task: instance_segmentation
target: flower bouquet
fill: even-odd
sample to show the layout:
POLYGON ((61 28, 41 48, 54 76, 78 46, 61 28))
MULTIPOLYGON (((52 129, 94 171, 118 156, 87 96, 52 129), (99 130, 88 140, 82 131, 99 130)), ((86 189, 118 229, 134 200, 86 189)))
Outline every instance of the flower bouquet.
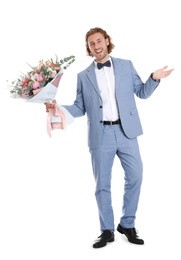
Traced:
POLYGON ((54 79, 56 78, 59 73, 62 74, 64 69, 67 69, 70 65, 72 63, 75 61, 75 56, 70 56, 63 59, 59 60, 57 56, 55 60, 51 59, 46 61, 40 60, 37 66, 36 67, 32 67, 32 66, 28 64, 30 66, 31 70, 25 74, 23 72, 18 79, 12 82, 12 88, 10 91, 12 97, 16 98, 20 97, 21 98, 27 99, 31 98, 38 93, 50 82, 54 79))
MULTIPOLYGON (((65 69, 67 69, 75 60, 75 56, 70 56, 63 59, 59 60, 57 55, 55 60, 52 59, 44 61, 42 59, 35 68, 29 65, 31 68, 31 70, 25 74, 22 74, 16 81, 12 82, 12 88, 10 91, 11 97, 16 98, 24 98, 27 102, 40 103, 52 102, 54 100, 59 84, 61 78, 65 69)), ((50 110, 47 119, 47 131, 49 136, 51 137, 51 130, 56 129, 65 129, 66 125, 73 122, 73 118, 69 112, 63 107, 55 103, 54 108, 50 110)))

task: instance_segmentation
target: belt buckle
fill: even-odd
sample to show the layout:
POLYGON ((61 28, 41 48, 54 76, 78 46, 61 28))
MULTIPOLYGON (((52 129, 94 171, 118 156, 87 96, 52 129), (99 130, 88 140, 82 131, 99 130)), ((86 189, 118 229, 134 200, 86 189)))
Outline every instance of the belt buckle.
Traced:
POLYGON ((110 121, 110 125, 113 125, 113 123, 114 122, 110 121))

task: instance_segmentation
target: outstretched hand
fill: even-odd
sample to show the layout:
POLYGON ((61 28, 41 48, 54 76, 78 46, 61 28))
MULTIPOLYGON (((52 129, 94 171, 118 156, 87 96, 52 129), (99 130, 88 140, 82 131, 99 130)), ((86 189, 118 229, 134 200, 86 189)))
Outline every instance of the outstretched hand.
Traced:
POLYGON ((43 104, 46 106, 46 112, 49 112, 50 109, 54 108, 55 104, 56 104, 56 100, 53 100, 52 103, 47 103, 47 102, 43 104))
POLYGON ((157 70, 153 73, 152 78, 155 80, 159 80, 163 78, 168 77, 174 69, 166 70, 168 67, 169 66, 165 66, 162 68, 157 70))

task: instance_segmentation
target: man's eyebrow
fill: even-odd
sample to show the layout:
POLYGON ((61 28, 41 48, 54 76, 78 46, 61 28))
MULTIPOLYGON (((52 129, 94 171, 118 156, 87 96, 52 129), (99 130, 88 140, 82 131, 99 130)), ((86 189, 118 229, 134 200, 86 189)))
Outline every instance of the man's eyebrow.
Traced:
MULTIPOLYGON (((98 38, 97 40, 96 38, 95 42, 100 40, 104 38, 98 38)), ((90 41, 89 43, 93 43, 94 41, 90 41)))

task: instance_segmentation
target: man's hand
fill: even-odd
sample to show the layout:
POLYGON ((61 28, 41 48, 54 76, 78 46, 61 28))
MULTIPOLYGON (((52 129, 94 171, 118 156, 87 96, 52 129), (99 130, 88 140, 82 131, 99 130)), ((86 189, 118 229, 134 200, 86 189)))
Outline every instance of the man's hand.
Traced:
POLYGON ((164 66, 164 67, 155 71, 152 75, 152 79, 155 80, 159 80, 163 78, 168 77, 174 69, 166 70, 168 67, 169 66, 164 66))
POLYGON ((49 112, 50 109, 54 108, 55 104, 56 104, 56 100, 53 100, 52 103, 47 103, 47 102, 43 104, 46 106, 46 112, 49 112))

